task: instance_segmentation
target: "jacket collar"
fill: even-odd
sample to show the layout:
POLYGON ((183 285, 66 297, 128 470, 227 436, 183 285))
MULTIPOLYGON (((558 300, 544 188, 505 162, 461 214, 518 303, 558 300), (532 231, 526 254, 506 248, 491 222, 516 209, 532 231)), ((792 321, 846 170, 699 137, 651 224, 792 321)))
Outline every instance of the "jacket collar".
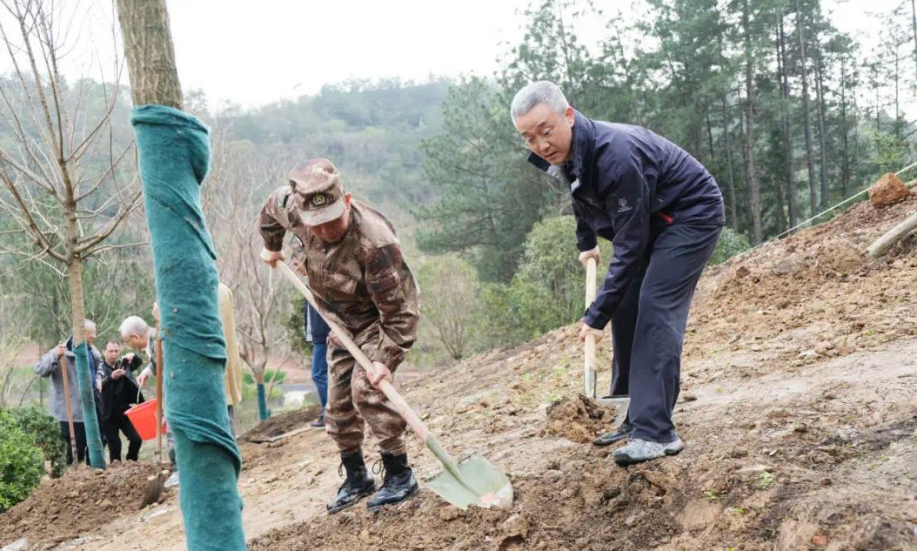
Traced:
MULTIPOLYGON (((584 116, 579 112, 574 110, 575 119, 571 144, 572 156, 570 161, 572 174, 578 181, 585 182, 592 176, 585 171, 591 166, 595 147, 595 127, 593 121, 584 116)), ((552 165, 543 158, 533 152, 528 155, 528 161, 541 170, 553 176, 565 180, 562 176, 563 172, 559 166, 552 165)), ((572 187, 571 191, 578 187, 569 182, 572 187)))

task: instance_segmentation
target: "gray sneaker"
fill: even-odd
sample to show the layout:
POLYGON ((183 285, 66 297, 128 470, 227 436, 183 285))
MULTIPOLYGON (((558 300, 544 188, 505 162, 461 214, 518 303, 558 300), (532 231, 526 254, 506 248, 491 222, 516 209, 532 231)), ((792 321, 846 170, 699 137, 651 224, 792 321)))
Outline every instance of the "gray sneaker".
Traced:
POLYGON ((669 456, 673 456, 678 454, 684 449, 685 445, 680 439, 681 438, 676 438, 676 440, 666 445, 665 450, 665 455, 669 456))
POLYGON ((683 450, 684 446, 683 442, 679 439, 667 444, 653 442, 639 439, 631 438, 628 444, 620 448, 614 452, 613 457, 616 464, 623 466, 639 463, 656 459, 666 456, 676 455, 683 450))

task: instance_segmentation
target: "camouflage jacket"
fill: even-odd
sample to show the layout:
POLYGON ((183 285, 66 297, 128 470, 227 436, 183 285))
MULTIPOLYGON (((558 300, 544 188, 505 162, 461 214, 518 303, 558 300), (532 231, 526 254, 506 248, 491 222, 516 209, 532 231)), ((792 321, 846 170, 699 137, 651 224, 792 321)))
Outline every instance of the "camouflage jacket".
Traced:
POLYGON ((338 243, 326 243, 311 235, 300 219, 288 185, 273 191, 262 209, 258 227, 268 250, 281 251, 286 232, 292 232, 302 244, 302 251, 297 251, 298 260, 304 264, 310 288, 322 312, 347 330, 371 360, 381 362, 392 370, 399 365, 415 341, 419 317, 419 290, 412 272, 403 258, 401 248, 393 227, 383 215, 363 203, 352 201, 350 228, 344 238, 338 243))

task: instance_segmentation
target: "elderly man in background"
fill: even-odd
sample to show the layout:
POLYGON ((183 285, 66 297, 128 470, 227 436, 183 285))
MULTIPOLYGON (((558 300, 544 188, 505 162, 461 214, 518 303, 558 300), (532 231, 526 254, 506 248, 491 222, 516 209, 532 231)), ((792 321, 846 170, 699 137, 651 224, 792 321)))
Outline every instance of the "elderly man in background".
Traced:
MULTIPOLYGON (((73 340, 71 336, 67 341, 52 349, 41 357, 34 370, 38 376, 50 378, 50 396, 49 405, 51 415, 59 422, 62 437, 67 444, 67 465, 73 464, 75 456, 77 461, 88 461, 85 427, 82 412, 82 404, 77 376, 75 355, 72 351, 73 340), (77 449, 75 455, 72 448, 61 361, 66 356, 70 408, 74 423, 74 430, 77 449)), ((90 350, 89 359, 89 367, 92 381, 96 381, 96 367, 101 361, 101 356, 93 345, 97 332, 95 323, 87 319, 84 322, 84 337, 90 350)), ((99 405, 101 401, 98 395, 98 389, 94 388, 95 405, 98 415, 101 420, 99 405)))

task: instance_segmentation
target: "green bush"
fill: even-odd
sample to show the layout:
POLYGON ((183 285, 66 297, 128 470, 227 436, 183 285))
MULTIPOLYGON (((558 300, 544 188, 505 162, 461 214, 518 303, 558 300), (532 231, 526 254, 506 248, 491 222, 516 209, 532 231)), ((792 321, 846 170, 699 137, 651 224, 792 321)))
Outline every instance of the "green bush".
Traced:
POLYGON ((435 342, 445 350, 447 356, 454 360, 459 360, 480 348, 478 317, 480 313, 480 298, 481 286, 474 268, 470 263, 454 254, 448 254, 426 259, 416 271, 422 297, 421 303, 420 338, 435 342))
MULTIPOLYGON (((282 384, 287 374, 283 371, 277 371, 275 379, 275 370, 265 369, 264 380, 265 384, 269 384, 273 379, 276 384, 282 384)), ((256 384, 253 375, 249 372, 243 372, 243 382, 247 384, 256 384)))
MULTIPOLYGON (((576 245, 575 220, 572 216, 560 216, 545 219, 535 225, 527 237, 522 264, 510 285, 494 284, 486 286, 482 295, 486 333, 490 346, 513 344, 529 340, 556 328, 581 320, 585 307, 585 270, 578 260, 579 252, 576 245)), ((600 244, 602 260, 597 269, 597 285, 600 285, 612 251, 610 243, 603 240, 600 244)))
POLYGON ((719 264, 738 254, 742 253, 750 248, 748 237, 729 228, 724 227, 714 252, 709 262, 710 265, 719 264))
POLYGON ((45 411, 35 407, 8 410, 17 421, 22 430, 33 437, 41 449, 45 459, 50 462, 51 468, 50 474, 52 478, 60 478, 66 471, 66 444, 62 438, 58 422, 45 411))
POLYGON ((39 483, 43 473, 43 466, 44 460, 40 449, 31 435, 26 433, 21 429, 17 420, 5 410, 0 410, 0 512, 5 511, 26 498, 39 483))

